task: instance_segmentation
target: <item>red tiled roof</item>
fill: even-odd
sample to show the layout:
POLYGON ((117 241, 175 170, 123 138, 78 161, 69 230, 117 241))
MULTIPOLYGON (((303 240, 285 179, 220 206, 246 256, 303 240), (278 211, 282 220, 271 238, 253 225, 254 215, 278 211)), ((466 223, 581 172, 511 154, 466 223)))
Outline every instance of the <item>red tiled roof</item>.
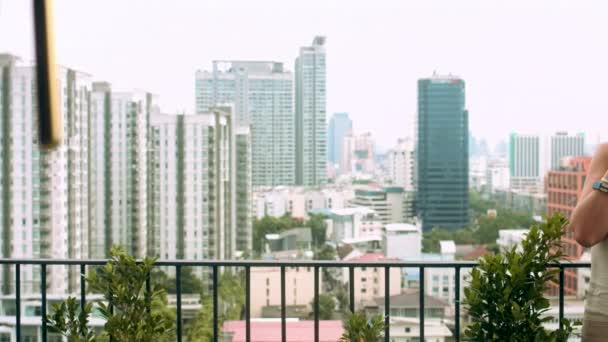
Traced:
POLYGON ((462 257, 465 260, 477 260, 477 259, 490 252, 484 247, 480 247, 467 254, 462 257))
MULTIPOLYGON (((251 320, 251 342, 281 342, 281 320, 263 321, 259 321, 251 320)), ((314 321, 288 321, 286 322, 287 334, 287 341, 292 342, 308 342, 314 340, 314 321)), ((324 342, 334 342, 339 340, 343 332, 342 322, 338 320, 324 320, 319 322, 319 341, 324 342)), ((246 342, 245 321, 228 321, 223 324, 222 333, 233 333, 231 342, 246 342)))
POLYGON ((364 262, 384 261, 389 260, 396 260, 398 259, 384 257, 384 254, 380 253, 367 253, 357 258, 350 259, 347 261, 364 262))

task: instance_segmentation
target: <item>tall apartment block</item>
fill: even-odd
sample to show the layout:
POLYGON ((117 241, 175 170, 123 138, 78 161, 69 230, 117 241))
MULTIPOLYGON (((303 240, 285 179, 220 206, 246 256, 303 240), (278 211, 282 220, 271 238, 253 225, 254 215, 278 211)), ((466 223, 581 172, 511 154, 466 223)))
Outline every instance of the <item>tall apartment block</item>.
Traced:
POLYGON ((573 135, 571 135, 566 132, 558 132, 548 138, 550 139, 549 146, 550 150, 548 155, 550 155, 549 170, 559 170, 562 164, 562 159, 565 157, 573 157, 585 155, 585 137, 584 133, 580 133, 573 135))
POLYGON ((539 135, 528 135, 511 133, 509 143, 509 155, 510 185, 511 189, 518 190, 526 190, 539 188, 541 180, 541 147, 539 135))
MULTIPOLYGON (((63 67, 59 67, 60 98, 64 136, 62 145, 53 151, 41 151, 38 146, 35 71, 33 66, 23 64, 16 56, 0 55, 0 126, 1 131, 0 154, 0 215, 2 223, 2 258, 86 258, 88 250, 88 171, 87 167, 88 149, 88 99, 91 83, 89 75, 63 67)), ((47 280, 49 293, 63 293, 74 291, 79 283, 79 271, 58 265, 48 269, 47 280)), ((21 280, 23 293, 40 291, 39 267, 23 266, 21 270, 21 280)), ((5 266, 1 272, 3 293, 14 292, 14 268, 5 266)))
POLYGON ((349 117, 348 113, 335 113, 330 120, 328 128, 328 161, 334 165, 340 163, 342 156, 344 138, 348 135, 352 133, 352 121, 349 117))
POLYGON ((250 139, 248 129, 233 127, 230 107, 218 107, 194 115, 156 115, 151 118, 152 164, 151 176, 153 180, 152 221, 150 228, 149 245, 151 254, 164 259, 231 259, 237 257, 239 253, 250 249, 251 241, 251 207, 251 169, 249 165, 250 153, 250 139))
POLYGON ((416 190, 418 215, 422 220, 423 231, 437 227, 442 227, 452 229, 462 228, 469 224, 468 213, 469 208, 468 193, 469 174, 468 141, 468 112, 465 108, 465 82, 458 77, 433 75, 433 77, 418 80, 417 148, 417 185, 416 190))
POLYGON ((293 105, 293 74, 283 69, 283 63, 261 61, 213 61, 213 71, 196 71, 196 113, 207 112, 217 105, 230 104, 234 105, 234 119, 237 126, 249 126, 251 130, 252 181, 254 186, 294 185, 295 181, 295 157, 296 151, 295 138, 295 119, 293 105))
POLYGON ((387 162, 389 178, 395 186, 403 187, 406 192, 410 192, 413 191, 414 185, 414 160, 415 156, 413 139, 409 138, 398 139, 396 146, 390 150, 387 155, 387 162))
POLYGON ((325 37, 316 36, 311 46, 301 47, 295 63, 295 75, 296 83, 295 87, 296 139, 296 185, 312 186, 322 185, 327 182, 326 166, 327 156, 326 107, 326 64, 325 37))
MULTIPOLYGON (((547 208, 547 215, 552 216, 555 212, 563 214, 567 219, 572 213, 576 205, 581 198, 583 188, 591 162, 592 157, 576 156, 562 161, 557 170, 552 170, 548 172, 546 182, 547 208)), ((584 248, 575 241, 572 229, 567 229, 565 235, 562 239, 562 251, 566 257, 572 260, 578 260, 581 256, 584 248)), ((578 284, 577 269, 565 269, 565 275, 564 291, 566 295, 577 295, 578 284)), ((556 295, 559 289, 555 285, 553 291, 556 295)))
POLYGON ((150 116, 159 112, 156 96, 145 92, 114 92, 108 82, 93 83, 89 120, 90 154, 89 158, 90 242, 90 258, 106 258, 111 246, 122 246, 129 253, 138 257, 147 256, 147 230, 149 218, 148 206, 149 186, 148 162, 150 116))
POLYGON ((350 134, 344 137, 343 141, 342 156, 340 164, 340 171, 343 173, 363 173, 372 174, 375 170, 375 142, 372 137, 370 132, 360 134, 358 135, 350 134))

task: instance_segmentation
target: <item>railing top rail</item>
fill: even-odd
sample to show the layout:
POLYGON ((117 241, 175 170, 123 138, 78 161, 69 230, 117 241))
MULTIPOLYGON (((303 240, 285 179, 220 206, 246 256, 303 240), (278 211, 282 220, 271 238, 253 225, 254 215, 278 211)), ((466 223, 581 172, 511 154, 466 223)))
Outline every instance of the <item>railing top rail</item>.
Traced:
MULTIPOLYGON (((453 268, 465 268, 478 266, 479 261, 440 261, 436 260, 432 261, 399 261, 387 260, 375 262, 376 261, 338 261, 316 260, 157 260, 154 265, 161 266, 203 266, 210 267, 215 266, 238 267, 279 267, 283 266, 288 267, 406 267, 453 268)), ((26 265, 59 265, 68 266, 89 265, 93 266, 98 265, 103 265, 108 262, 108 259, 12 259, 0 258, 0 265, 13 265, 17 264, 26 265)), ((565 261, 561 261, 552 265, 553 267, 568 268, 583 268, 592 266, 590 262, 565 261)))

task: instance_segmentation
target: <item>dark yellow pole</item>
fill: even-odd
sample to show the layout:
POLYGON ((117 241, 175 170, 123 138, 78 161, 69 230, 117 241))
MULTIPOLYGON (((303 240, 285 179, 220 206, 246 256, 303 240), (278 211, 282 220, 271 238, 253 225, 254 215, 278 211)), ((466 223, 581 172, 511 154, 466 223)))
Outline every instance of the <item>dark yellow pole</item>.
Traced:
POLYGON ((33 0, 34 12, 35 43, 36 55, 36 73, 37 79, 39 140, 41 147, 49 149, 55 148, 61 143, 62 137, 62 120, 60 106, 58 71, 55 55, 54 26, 53 19, 53 0, 33 0))

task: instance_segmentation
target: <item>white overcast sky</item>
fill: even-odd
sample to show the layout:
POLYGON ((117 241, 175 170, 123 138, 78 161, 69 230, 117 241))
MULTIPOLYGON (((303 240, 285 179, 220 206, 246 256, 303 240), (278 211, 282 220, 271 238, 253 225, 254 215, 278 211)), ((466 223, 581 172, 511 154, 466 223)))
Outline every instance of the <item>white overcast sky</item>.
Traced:
MULTIPOLYGON (((300 46, 310 44, 314 35, 327 35, 327 118, 334 112, 343 111, 350 113, 356 132, 371 131, 380 146, 390 147, 398 137, 410 134, 416 109, 416 80, 434 72, 458 75, 466 81, 470 128, 475 136, 486 138, 492 144, 507 138, 510 131, 549 133, 556 130, 586 131, 590 143, 598 142, 598 134, 607 138, 608 85, 608 1, 514 0, 505 1, 407 0, 386 1, 290 0, 262 1, 200 0, 56 0, 56 26, 58 57, 61 64, 91 73, 95 79, 108 81, 121 90, 133 88, 149 90, 159 95, 163 112, 194 111, 194 74, 197 69, 209 69, 213 59, 254 59, 283 61, 291 71, 300 46)), ((9 52, 30 60, 33 55, 30 0, 0 0, 0 52, 9 52)))

